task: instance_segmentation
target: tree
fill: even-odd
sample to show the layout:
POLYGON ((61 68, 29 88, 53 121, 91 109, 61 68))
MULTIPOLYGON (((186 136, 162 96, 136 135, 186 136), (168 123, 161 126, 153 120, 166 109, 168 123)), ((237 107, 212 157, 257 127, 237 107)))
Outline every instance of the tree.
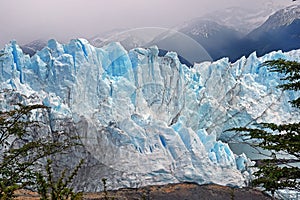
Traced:
POLYGON ((55 181, 54 179, 53 170, 51 166, 52 162, 49 158, 47 161, 46 169, 47 177, 44 177, 41 173, 37 173, 37 190, 41 197, 41 200, 63 200, 67 199, 74 200, 79 200, 83 198, 82 193, 80 192, 75 192, 72 190, 74 189, 69 186, 77 174, 79 169, 83 163, 83 159, 80 162, 75 168, 71 174, 67 177, 66 176, 66 169, 62 171, 62 172, 59 178, 55 181))
POLYGON ((41 160, 46 158, 51 155, 62 152, 73 146, 78 144, 76 143, 77 137, 70 136, 64 132, 52 132, 51 135, 39 135, 39 131, 44 124, 40 121, 31 120, 32 114, 40 110, 50 109, 42 105, 28 105, 16 104, 14 109, 6 111, 0 111, 0 191, 0 199, 11 199, 16 190, 27 187, 36 185, 36 175, 41 173, 37 172, 37 165, 41 160))
MULTIPOLYGON (((264 187, 266 191, 270 191, 274 196, 274 192, 279 189, 292 189, 300 191, 300 168, 296 165, 294 163, 300 162, 300 122, 284 124, 279 125, 272 123, 263 123, 256 125, 256 128, 241 127, 230 129, 233 131, 241 132, 248 136, 253 145, 273 152, 270 159, 264 159, 260 161, 261 163, 258 167, 258 171, 253 174, 257 177, 253 182, 253 185, 264 187), (276 154, 280 153, 285 153, 285 158, 277 158, 276 154)), ((300 63, 293 61, 288 61, 280 59, 265 62, 262 66, 267 66, 271 72, 276 72, 281 73, 285 76, 281 79, 285 82, 277 87, 281 88, 282 90, 300 91, 300 63)), ((300 97, 299 97, 289 102, 295 107, 299 109, 300 107, 300 97)))

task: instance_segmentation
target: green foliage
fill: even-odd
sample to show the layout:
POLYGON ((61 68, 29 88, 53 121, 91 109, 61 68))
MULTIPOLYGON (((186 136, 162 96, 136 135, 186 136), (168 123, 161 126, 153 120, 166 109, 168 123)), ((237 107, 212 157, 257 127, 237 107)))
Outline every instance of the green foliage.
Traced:
MULTIPOLYGON (((299 63, 295 61, 288 61, 281 59, 278 60, 273 60, 263 63, 263 66, 269 66, 270 71, 273 72, 278 72, 283 74, 286 76, 285 77, 281 79, 288 82, 283 84, 282 84, 277 87, 284 89, 282 90, 290 90, 299 91, 300 89, 300 63, 299 63)), ((292 105, 298 108, 300 108, 300 97, 292 101, 291 100, 292 105)))
POLYGON ((67 177, 66 176, 66 170, 62 171, 62 172, 59 178, 55 181, 55 178, 53 174, 53 170, 51 166, 52 162, 52 161, 48 159, 47 162, 46 168, 47 178, 44 177, 41 173, 37 173, 37 188, 42 200, 65 200, 63 199, 79 200, 83 198, 82 193, 78 192, 80 193, 73 192, 73 190, 70 186, 74 178, 77 174, 79 169, 83 163, 83 159, 80 162, 75 168, 71 174, 67 177))
POLYGON ((263 186, 267 191, 271 191, 273 194, 275 190, 287 188, 292 189, 299 188, 299 180, 297 181, 298 180, 300 176, 300 172, 298 167, 286 166, 278 166, 278 162, 276 162, 276 158, 272 160, 264 160, 262 165, 260 166, 258 171, 254 173, 257 177, 253 182, 254 185, 263 185, 263 186))
POLYGON ((113 200, 116 198, 112 196, 113 197, 109 197, 107 189, 107 179, 106 178, 102 178, 103 187, 104 199, 105 200, 113 200))
POLYGON ((105 200, 108 200, 107 184, 106 186, 107 182, 106 184, 107 180, 106 178, 102 178, 103 187, 104 197, 105 200))
POLYGON ((231 129, 231 130, 241 132, 247 132, 246 136, 250 136, 251 139, 258 139, 254 145, 258 146, 264 149, 273 150, 277 152, 281 151, 299 158, 300 154, 300 123, 288 124, 278 125, 271 123, 261 123, 259 128, 249 128, 243 127, 231 129))
MULTIPOLYGON (((269 150, 274 153, 272 158, 268 159, 262 160, 258 171, 254 174, 257 178, 253 181, 253 185, 264 187, 266 191, 270 191, 274 194, 275 191, 279 189, 291 189, 300 190, 300 168, 292 164, 295 163, 300 162, 300 123, 295 123, 283 124, 279 125, 272 123, 262 123, 256 126, 256 128, 251 128, 243 127, 230 129, 231 131, 242 132, 253 142, 252 145, 260 147, 269 150), (282 159, 277 159, 274 152, 281 153, 285 153, 286 157, 282 159)), ((288 90, 296 91, 300 90, 300 64, 296 62, 279 59, 265 62, 263 65, 268 66, 271 72, 279 72, 285 76, 281 79, 285 82, 277 87, 288 90)), ((289 103, 300 109, 300 98, 297 98, 289 103)))
POLYGON ((34 112, 49 109, 42 105, 32 105, 26 106, 19 104, 13 109, 8 111, 0 111, 0 188, 0 199, 12 199, 14 192, 19 189, 35 185, 36 174, 35 169, 36 164, 42 159, 54 154, 62 152, 77 144, 75 141, 78 137, 72 137, 65 133, 59 132, 52 132, 51 136, 39 136, 38 130, 43 126, 42 122, 31 120, 31 117, 34 112))

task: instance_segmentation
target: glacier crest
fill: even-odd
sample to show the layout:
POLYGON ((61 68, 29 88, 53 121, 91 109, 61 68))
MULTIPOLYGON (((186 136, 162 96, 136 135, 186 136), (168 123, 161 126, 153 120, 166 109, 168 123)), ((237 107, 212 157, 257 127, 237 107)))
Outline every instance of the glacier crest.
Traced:
MULTIPOLYGON (((51 119, 72 119, 76 131, 79 135, 84 146, 84 150, 73 153, 73 159, 88 155, 88 163, 82 170, 82 174, 79 178, 77 187, 90 191, 100 190, 101 177, 107 177, 112 188, 127 187, 136 187, 144 185, 188 181, 200 183, 213 183, 240 186, 244 185, 248 175, 245 156, 235 156, 227 144, 218 140, 231 141, 239 140, 234 133, 223 132, 230 128, 266 120, 278 123, 290 121, 295 114, 294 109, 287 102, 294 97, 294 93, 280 91, 276 86, 280 81, 280 74, 270 73, 259 64, 267 60, 281 58, 300 61, 300 51, 296 50, 287 53, 273 52, 260 58, 255 53, 246 58, 244 57, 232 64, 225 58, 215 62, 196 63, 192 69, 180 63, 175 52, 169 52, 163 57, 158 57, 158 47, 132 49, 128 52, 118 43, 111 43, 101 48, 92 47, 86 39, 76 39, 67 44, 61 44, 54 40, 50 40, 47 46, 33 56, 25 55, 14 41, 3 49, 4 54, 0 59, 0 73, 1 89, 11 89, 27 97, 21 100, 27 103, 42 103, 51 108, 51 119)), ((1 108, 7 108, 2 98, 1 108)), ((69 160, 61 160, 66 166, 69 160)))

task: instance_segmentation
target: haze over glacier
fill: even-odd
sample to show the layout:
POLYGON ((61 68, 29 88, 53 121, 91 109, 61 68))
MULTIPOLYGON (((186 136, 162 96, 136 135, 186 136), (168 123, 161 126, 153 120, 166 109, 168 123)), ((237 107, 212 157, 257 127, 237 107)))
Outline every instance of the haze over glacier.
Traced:
POLYGON ((26 56, 15 42, 7 45, 0 53, 5 55, 0 57, 0 72, 1 90, 11 89, 10 94, 0 93, 0 109, 10 109, 12 100, 28 104, 41 103, 52 108, 46 112, 37 113, 32 117, 45 122, 50 121, 50 125, 43 127, 42 135, 47 135, 56 130, 60 130, 67 124, 72 133, 79 135, 84 146, 71 152, 69 159, 62 159, 58 161, 67 166, 72 165, 83 156, 87 161, 79 174, 76 188, 83 188, 87 191, 100 190, 102 176, 108 178, 110 187, 114 188, 125 187, 135 187, 152 184, 189 181, 200 183, 215 183, 224 185, 241 186, 245 185, 249 178, 248 159, 243 155, 234 155, 226 142, 240 141, 234 133, 224 131, 230 128, 265 121, 280 123, 291 121, 297 113, 287 102, 294 97, 295 93, 283 92, 276 87, 280 82, 281 75, 268 72, 267 68, 260 65, 263 61, 281 58, 300 61, 300 49, 284 53, 280 51, 271 53, 259 58, 253 53, 247 58, 243 57, 234 63, 230 63, 227 58, 212 62, 199 63, 190 68, 180 63, 175 52, 169 52, 163 57, 158 57, 158 48, 154 46, 146 49, 138 48, 127 51, 118 43, 111 43, 100 48, 93 47, 84 39, 76 39, 67 44, 61 44, 54 40, 50 40, 47 46, 32 57, 26 56))

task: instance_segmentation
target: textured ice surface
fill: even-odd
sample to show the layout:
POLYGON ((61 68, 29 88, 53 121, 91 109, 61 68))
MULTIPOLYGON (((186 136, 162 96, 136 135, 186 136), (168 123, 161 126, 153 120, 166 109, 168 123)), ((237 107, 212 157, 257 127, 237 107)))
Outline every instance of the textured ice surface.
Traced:
MULTIPOLYGON (((125 187, 136 187, 149 184, 163 184, 173 182, 190 181, 200 183, 215 183, 225 185, 243 186, 247 178, 247 159, 244 155, 238 156, 234 155, 227 144, 219 140, 220 138, 227 141, 238 140, 234 133, 224 131, 229 128, 267 120, 276 123, 289 122, 296 113, 288 102, 296 94, 289 92, 283 92, 275 87, 280 81, 280 74, 269 73, 266 68, 259 65, 264 61, 281 58, 300 61, 300 51, 296 50, 287 53, 273 52, 258 59, 254 53, 248 58, 244 57, 234 63, 229 63, 227 58, 214 62, 196 63, 192 69, 180 63, 175 52, 169 52, 163 57, 158 57, 158 47, 146 49, 138 48, 128 52, 118 43, 112 43, 100 48, 93 47, 84 39, 71 40, 69 44, 60 44, 54 40, 50 40, 47 46, 32 57, 23 54, 17 44, 13 42, 4 48, 0 63, 0 73, 1 89, 12 89, 25 97, 27 103, 42 103, 50 107, 49 119, 71 121, 74 132, 79 135, 84 146, 84 151, 74 151, 71 158, 59 161, 68 166, 74 159, 87 156, 87 163, 78 178, 78 187, 90 191, 101 189, 101 178, 107 177, 112 188, 125 187)), ((54 123, 52 128, 59 128, 59 124, 54 123)), ((2 101, 1 109, 8 106, 2 101)))

